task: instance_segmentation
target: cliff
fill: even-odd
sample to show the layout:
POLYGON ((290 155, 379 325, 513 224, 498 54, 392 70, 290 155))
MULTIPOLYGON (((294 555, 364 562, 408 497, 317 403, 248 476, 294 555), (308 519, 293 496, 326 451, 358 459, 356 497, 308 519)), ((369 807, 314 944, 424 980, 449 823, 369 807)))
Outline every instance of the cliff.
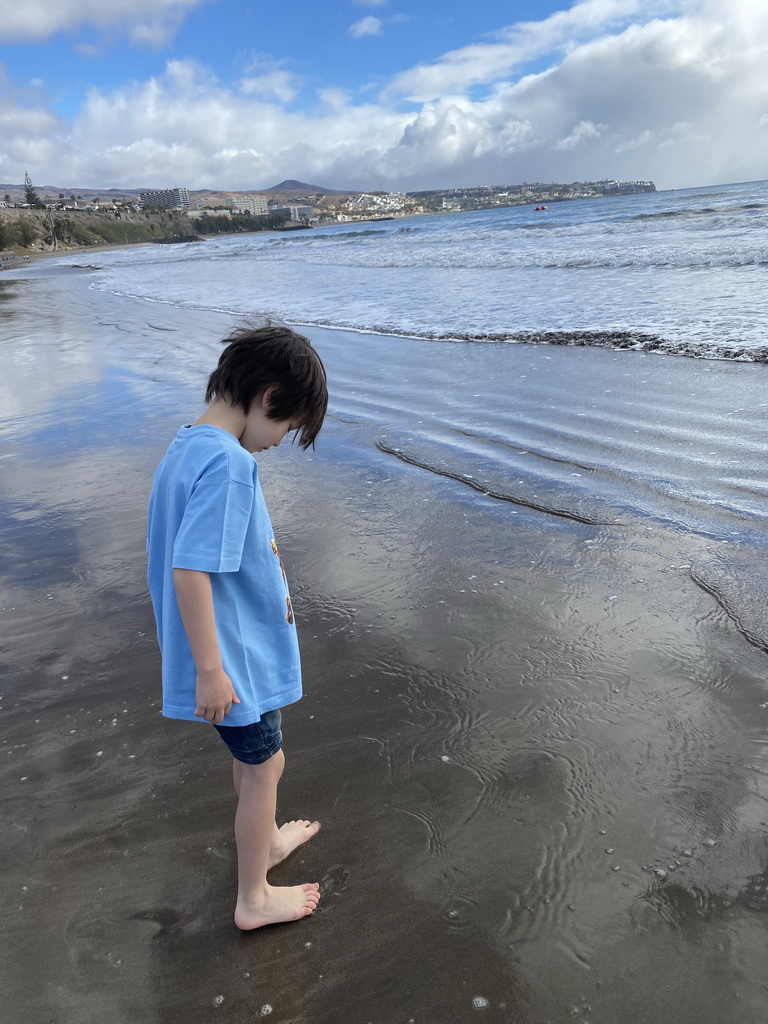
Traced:
POLYGON ((260 217, 244 214, 228 218, 209 217, 193 221, 178 213, 140 213, 120 211, 119 216, 112 212, 98 212, 75 210, 47 210, 0 208, 0 250, 24 252, 79 249, 107 244, 121 244, 188 239, 192 235, 246 232, 272 229, 282 222, 282 218, 268 216, 260 217))

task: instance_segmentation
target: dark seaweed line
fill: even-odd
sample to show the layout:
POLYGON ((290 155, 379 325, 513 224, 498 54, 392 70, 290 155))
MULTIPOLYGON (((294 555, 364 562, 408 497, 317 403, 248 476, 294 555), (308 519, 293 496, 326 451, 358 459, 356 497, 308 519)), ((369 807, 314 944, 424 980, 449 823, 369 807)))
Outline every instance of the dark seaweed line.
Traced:
POLYGON ((376 447, 385 454, 390 454, 405 462, 443 477, 449 478, 489 497, 514 504, 544 513, 588 525, 595 526, 616 526, 621 524, 616 521, 603 521, 590 518, 575 513, 560 509, 555 509, 517 498, 511 495, 490 490, 477 482, 447 470, 437 469, 387 445, 380 440, 376 440, 376 447))
POLYGON ((695 571, 691 569, 690 576, 694 583, 701 589, 712 597, 733 623, 737 630, 748 643, 763 652, 768 654, 768 643, 748 629, 737 614, 730 606, 726 599, 711 585, 702 579, 695 571))
POLYGON ((639 332, 624 330, 586 331, 521 330, 500 333, 486 332, 460 332, 442 333, 401 328, 392 324, 363 325, 339 321, 294 319, 286 313, 284 319, 294 325, 426 341, 436 341, 452 344, 516 344, 549 345, 564 347, 599 347, 619 351, 656 352, 665 355, 688 358, 744 361, 768 364, 768 346, 751 347, 734 342, 730 348, 720 347, 713 351, 711 343, 674 341, 639 332))

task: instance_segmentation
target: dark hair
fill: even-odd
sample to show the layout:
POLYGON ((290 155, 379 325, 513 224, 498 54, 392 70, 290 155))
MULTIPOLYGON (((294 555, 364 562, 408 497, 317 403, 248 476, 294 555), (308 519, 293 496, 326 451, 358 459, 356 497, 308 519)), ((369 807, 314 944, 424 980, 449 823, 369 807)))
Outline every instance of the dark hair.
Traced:
POLYGON ((297 436, 299 445, 305 449, 313 445, 323 423, 328 403, 326 375, 322 361, 308 339, 279 322, 267 320, 259 324, 251 322, 240 324, 222 342, 226 347, 208 381, 205 396, 206 403, 220 396, 249 413, 253 401, 267 388, 274 388, 266 414, 268 418, 280 421, 298 419, 301 423, 297 436))

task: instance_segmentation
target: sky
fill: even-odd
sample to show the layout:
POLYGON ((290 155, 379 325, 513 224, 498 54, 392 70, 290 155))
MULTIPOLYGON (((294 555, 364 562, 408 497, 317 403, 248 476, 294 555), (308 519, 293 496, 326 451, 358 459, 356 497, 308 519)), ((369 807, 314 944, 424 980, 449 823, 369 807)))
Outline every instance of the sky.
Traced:
POLYGON ((20 183, 26 170, 36 185, 94 189, 168 187, 233 190, 267 188, 286 178, 347 190, 410 190, 474 185, 591 180, 652 180, 662 189, 768 178, 768 2, 757 0, 475 0, 339 0, 325 10, 306 0, 285 5, 247 0, 0 0, 0 183, 20 183))

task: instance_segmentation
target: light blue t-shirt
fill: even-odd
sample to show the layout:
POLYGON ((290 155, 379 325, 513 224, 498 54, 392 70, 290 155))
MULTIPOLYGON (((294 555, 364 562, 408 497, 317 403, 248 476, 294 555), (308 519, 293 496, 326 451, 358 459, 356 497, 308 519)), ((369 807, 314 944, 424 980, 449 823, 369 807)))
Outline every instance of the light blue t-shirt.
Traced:
POLYGON ((204 571, 210 575, 217 633, 225 672, 229 675, 241 703, 233 705, 221 725, 246 725, 257 721, 264 713, 297 701, 302 695, 298 644, 286 579, 259 482, 257 462, 228 431, 208 424, 181 428, 155 473, 148 515, 148 578, 162 656, 163 714, 167 717, 196 721, 196 670, 178 606, 173 581, 173 568, 204 571))

